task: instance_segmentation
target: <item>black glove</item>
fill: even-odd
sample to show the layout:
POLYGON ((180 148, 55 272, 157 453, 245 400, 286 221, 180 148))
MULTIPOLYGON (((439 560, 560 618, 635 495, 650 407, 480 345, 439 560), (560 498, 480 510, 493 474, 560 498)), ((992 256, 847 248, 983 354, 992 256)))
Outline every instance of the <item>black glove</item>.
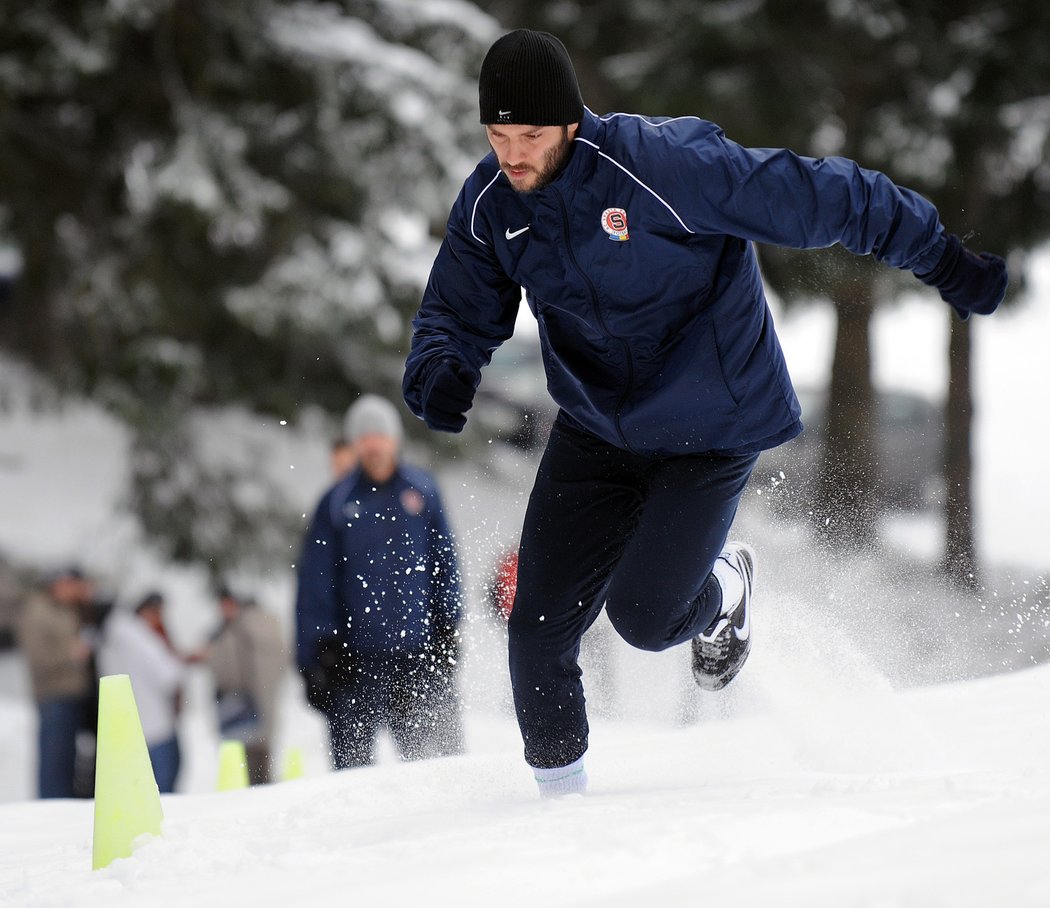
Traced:
POLYGON ((466 422, 465 413, 471 408, 476 384, 469 370, 450 359, 440 359, 430 370, 423 384, 420 402, 425 423, 431 429, 454 433, 461 432, 466 422))
POLYGON ((345 687, 349 684, 350 662, 348 654, 342 643, 330 640, 326 640, 319 645, 316 663, 299 668, 304 681, 306 698, 309 705, 317 709, 323 710, 327 707, 331 691, 345 687))
POLYGON ((951 305, 964 321, 972 313, 991 314, 1004 299, 1007 283, 1006 262, 998 256, 988 253, 975 253, 965 247, 956 235, 948 233, 946 246, 941 259, 931 272, 916 275, 921 282, 938 289, 943 300, 951 305))

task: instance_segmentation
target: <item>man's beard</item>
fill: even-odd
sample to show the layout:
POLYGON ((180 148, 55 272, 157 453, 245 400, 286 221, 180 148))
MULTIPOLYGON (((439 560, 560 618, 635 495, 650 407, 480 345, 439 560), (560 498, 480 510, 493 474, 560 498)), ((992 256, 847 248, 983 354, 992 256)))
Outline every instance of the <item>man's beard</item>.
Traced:
POLYGON ((562 140, 556 145, 550 148, 545 152, 541 169, 532 171, 536 174, 536 181, 527 188, 518 188, 513 180, 508 179, 511 184, 518 192, 525 193, 538 191, 549 185, 558 175, 565 163, 571 150, 571 143, 568 139, 568 126, 563 126, 562 140))

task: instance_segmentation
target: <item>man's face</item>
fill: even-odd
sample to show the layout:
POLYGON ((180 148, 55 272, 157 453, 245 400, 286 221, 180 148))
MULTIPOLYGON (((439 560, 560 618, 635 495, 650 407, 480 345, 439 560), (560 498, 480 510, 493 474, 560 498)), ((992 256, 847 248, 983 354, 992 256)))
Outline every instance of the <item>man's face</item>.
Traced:
POLYGON ((496 155, 501 169, 515 190, 522 192, 531 192, 544 188, 556 175, 570 153, 571 145, 579 124, 575 123, 568 126, 537 126, 495 124, 486 126, 488 140, 496 155))
POLYGON ((373 432, 362 436, 354 443, 361 469, 373 481, 384 482, 392 476, 397 464, 399 448, 398 439, 385 434, 373 432))
POLYGON ((65 575, 56 579, 52 584, 51 589, 53 598, 58 602, 64 605, 77 606, 85 605, 92 600, 94 593, 93 585, 88 579, 69 575, 65 575))
POLYGON ((240 605, 237 599, 232 596, 222 596, 219 600, 220 609, 223 619, 227 622, 233 622, 239 615, 240 605))
POLYGON ((158 605, 148 607, 140 610, 138 614, 143 621, 156 633, 164 633, 164 624, 162 606, 158 605))

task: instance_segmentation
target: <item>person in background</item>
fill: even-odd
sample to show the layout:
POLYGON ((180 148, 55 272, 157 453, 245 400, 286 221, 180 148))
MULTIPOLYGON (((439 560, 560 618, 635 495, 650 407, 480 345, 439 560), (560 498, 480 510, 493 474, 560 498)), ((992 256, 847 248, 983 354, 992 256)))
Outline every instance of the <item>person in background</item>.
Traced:
POLYGON ((176 653, 169 639, 164 618, 165 599, 159 592, 150 592, 132 609, 115 609, 103 625, 97 660, 101 675, 127 674, 130 679, 157 786, 161 793, 174 792, 181 763, 181 751, 177 731, 177 724, 186 669, 184 660, 176 653))
POLYGON ((17 645, 15 629, 16 625, 16 618, 24 597, 24 589, 18 571, 0 553, 0 655, 6 650, 12 649, 17 645))
POLYGON ((332 482, 338 481, 350 473, 357 466, 357 455, 354 445, 342 435, 333 440, 330 449, 330 470, 332 482))
POLYGON ((543 796, 585 792, 588 725, 578 657, 581 638, 603 609, 620 636, 635 648, 657 651, 689 643, 694 680, 703 691, 719 690, 735 678, 749 654, 755 553, 745 541, 729 539, 736 509, 760 453, 801 433, 800 410, 763 290, 754 243, 800 248, 842 247, 907 272, 936 290, 961 318, 994 312, 1006 294, 1007 273, 1001 257, 971 250, 945 228, 932 203, 881 174, 842 157, 808 158, 786 149, 742 147, 702 117, 651 117, 625 112, 599 116, 585 107, 570 56, 554 35, 520 28, 497 39, 486 55, 479 73, 479 112, 491 151, 468 176, 455 203, 417 315, 403 381, 404 399, 414 414, 436 431, 460 432, 492 352, 513 334, 523 289, 539 328, 549 392, 560 408, 529 499, 520 545, 516 595, 509 623, 509 668, 525 758, 543 796))
POLYGON ((513 606, 517 586, 518 552, 517 545, 503 550, 497 557, 492 577, 486 591, 488 600, 493 613, 501 618, 505 622, 509 621, 513 606))
POLYGON ((39 718, 38 753, 38 789, 40 798, 70 798, 78 795, 74 783, 77 761, 77 735, 88 721, 94 682, 92 667, 93 643, 87 617, 94 595, 94 586, 79 567, 71 566, 58 571, 48 579, 44 588, 31 594, 17 619, 16 634, 18 643, 27 661, 39 718))
POLYGON ((325 715, 329 726, 333 764, 337 769, 373 763, 377 733, 387 727, 403 760, 460 752, 462 746, 460 711, 454 687, 461 607, 459 574, 453 540, 434 478, 401 460, 402 422, 394 405, 379 396, 364 395, 347 411, 345 436, 355 445, 359 466, 324 494, 305 535, 298 570, 296 613, 297 664, 305 682, 307 701, 325 715))
POLYGON ((258 606, 253 599, 240 597, 224 586, 219 590, 218 599, 222 621, 203 654, 203 659, 214 675, 219 726, 222 738, 241 740, 245 746, 249 778, 251 785, 265 784, 271 780, 271 752, 277 722, 279 693, 288 667, 288 651, 283 630, 277 617, 258 606))

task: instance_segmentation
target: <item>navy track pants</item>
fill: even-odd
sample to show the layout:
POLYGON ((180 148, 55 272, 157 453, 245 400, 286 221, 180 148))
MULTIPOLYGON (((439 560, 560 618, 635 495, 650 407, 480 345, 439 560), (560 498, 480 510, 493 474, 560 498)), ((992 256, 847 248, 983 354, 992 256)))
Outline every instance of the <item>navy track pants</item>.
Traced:
POLYGON ((721 607, 721 590, 710 571, 725 542, 742 494, 758 455, 728 456, 705 454, 662 457, 635 454, 609 444, 558 417, 542 459, 526 513, 520 548, 516 598, 509 622, 509 663, 515 706, 529 766, 558 768, 576 760, 587 750, 588 728, 578 655, 582 636, 604 607, 614 628, 631 646, 656 652, 691 639, 709 626, 721 607))

